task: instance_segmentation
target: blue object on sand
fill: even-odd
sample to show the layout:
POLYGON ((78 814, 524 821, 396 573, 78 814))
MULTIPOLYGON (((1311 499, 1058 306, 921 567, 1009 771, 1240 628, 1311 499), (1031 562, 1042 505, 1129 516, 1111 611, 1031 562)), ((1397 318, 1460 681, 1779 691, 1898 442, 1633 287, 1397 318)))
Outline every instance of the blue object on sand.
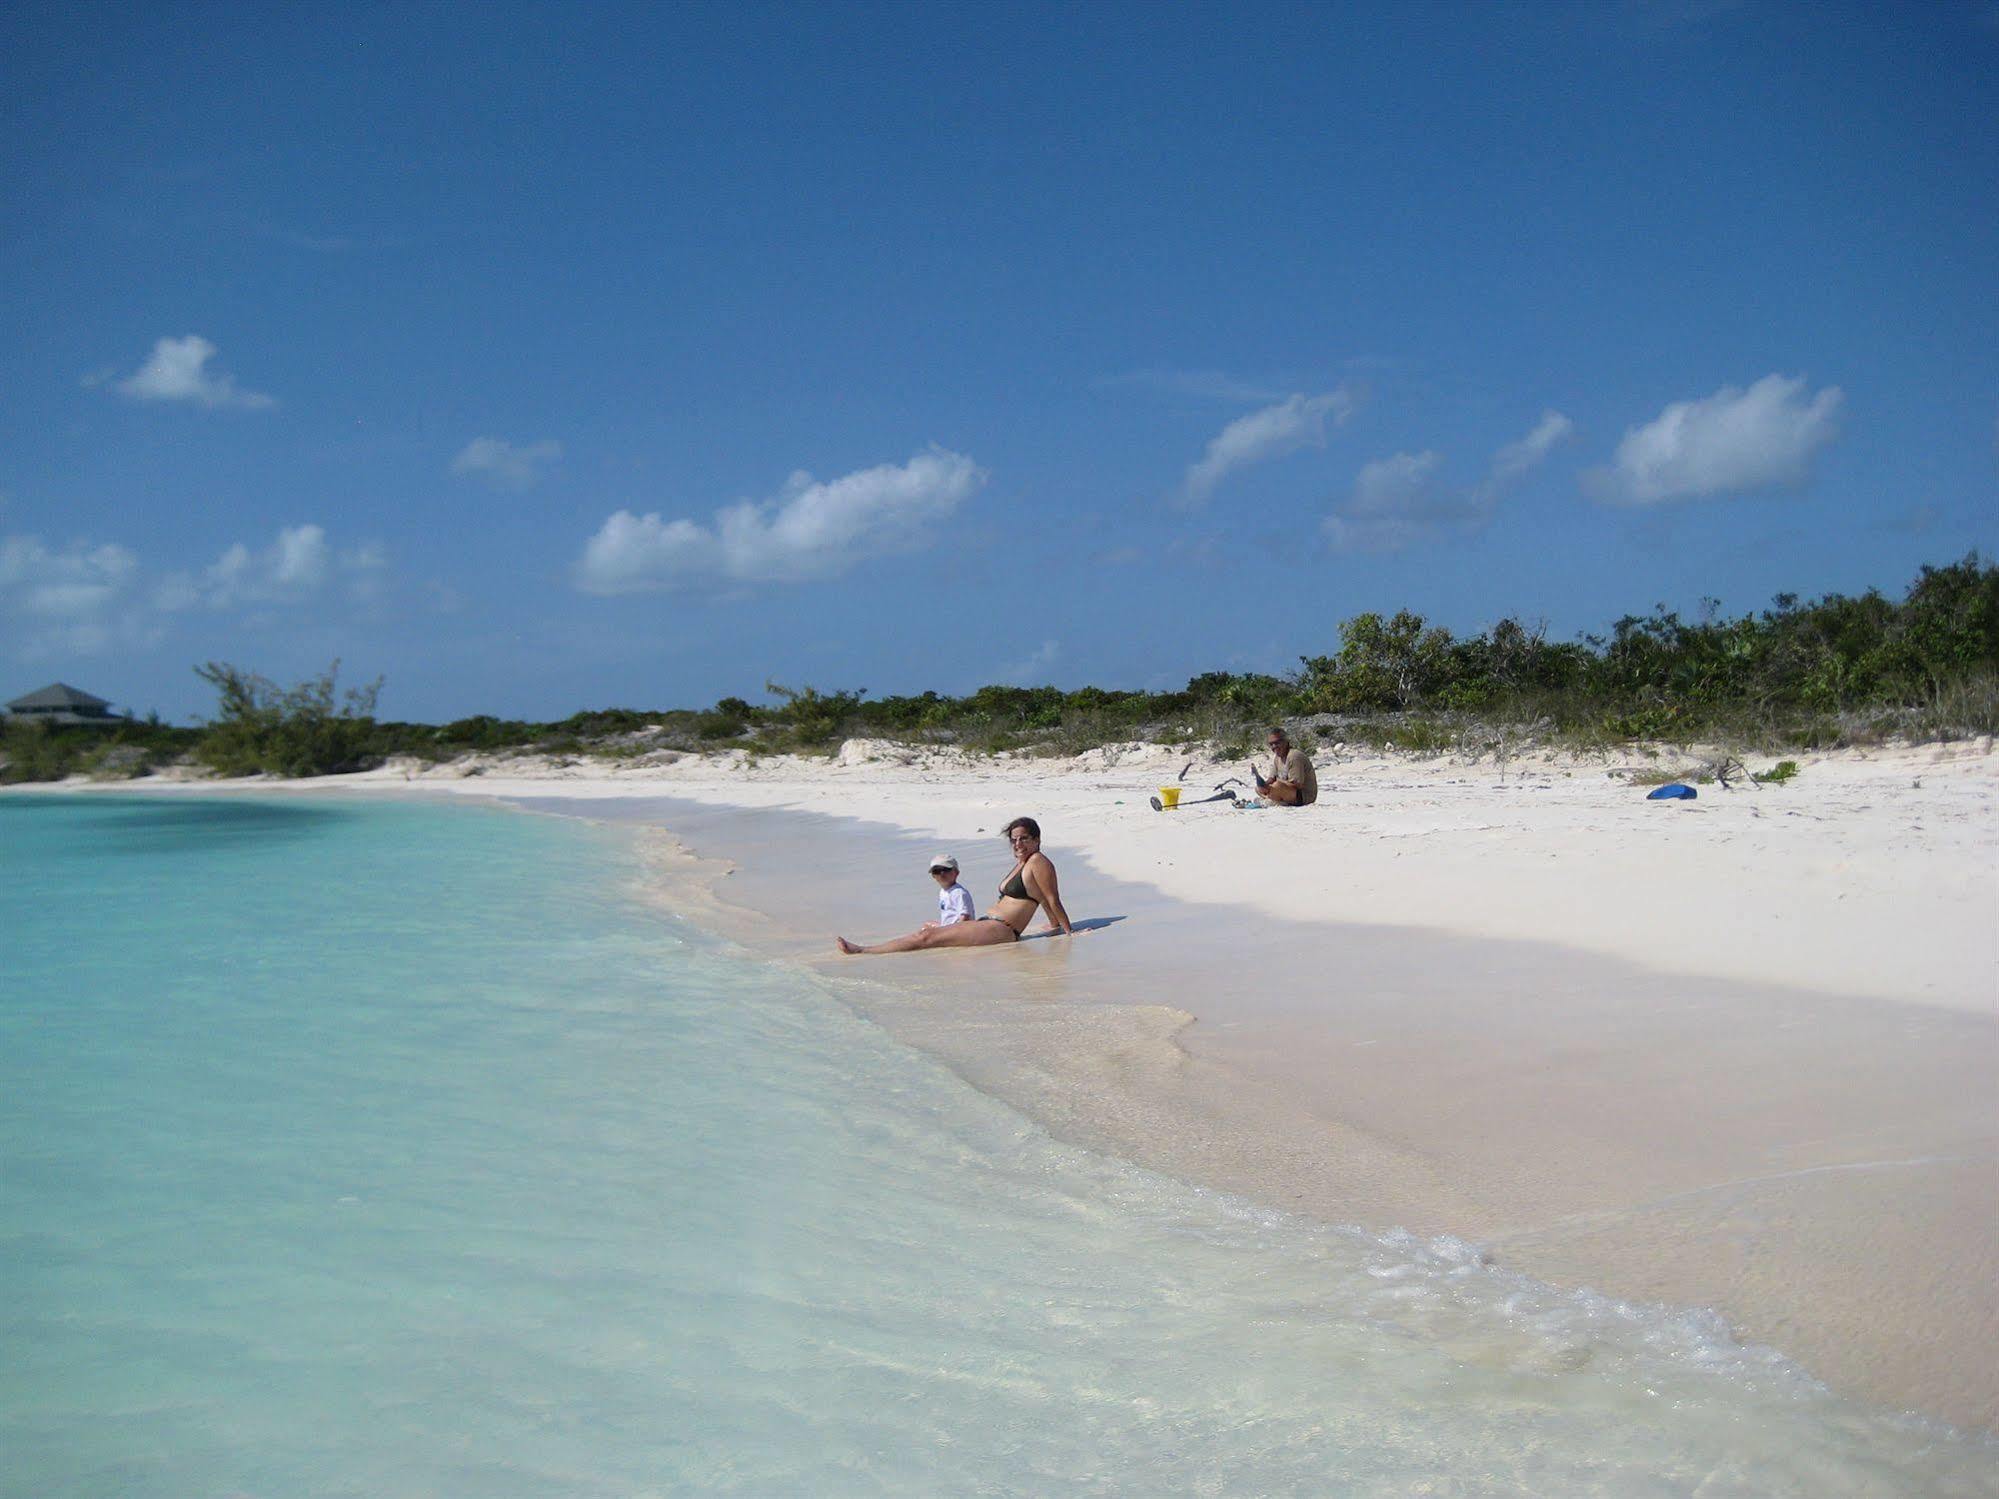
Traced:
POLYGON ((1694 787, 1681 783, 1672 783, 1658 787, 1648 794, 1647 800, 1678 800, 1695 799, 1698 793, 1694 787))

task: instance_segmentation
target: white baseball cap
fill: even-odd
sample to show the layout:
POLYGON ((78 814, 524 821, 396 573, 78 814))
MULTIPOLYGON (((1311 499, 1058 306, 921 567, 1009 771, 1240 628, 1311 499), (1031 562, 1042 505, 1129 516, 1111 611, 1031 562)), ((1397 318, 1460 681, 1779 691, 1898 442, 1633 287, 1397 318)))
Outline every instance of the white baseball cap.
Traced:
POLYGON ((931 860, 928 867, 932 873, 940 869, 947 869, 955 873, 959 871, 959 864, 955 857, 947 854, 940 854, 931 860))

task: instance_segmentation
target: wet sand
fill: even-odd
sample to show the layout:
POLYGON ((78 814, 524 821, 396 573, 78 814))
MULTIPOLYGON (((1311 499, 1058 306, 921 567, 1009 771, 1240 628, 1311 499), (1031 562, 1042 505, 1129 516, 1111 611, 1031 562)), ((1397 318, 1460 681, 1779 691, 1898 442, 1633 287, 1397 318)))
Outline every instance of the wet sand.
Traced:
MULTIPOLYGON (((1470 1238, 1498 1262, 1556 1284, 1720 1311, 1743 1341, 1771 1343, 1841 1392, 1978 1429, 1999 1426, 1999 1164, 1991 1083, 1999 1076, 1999 1022, 1989 1015, 1667 972, 1555 945, 1320 922, 1187 904, 1107 877, 1051 842, 1080 936, 1033 938, 1014 947, 855 960, 832 953, 834 931, 869 940, 914 927, 935 903, 923 873, 931 842, 889 826, 792 810, 780 814, 662 799, 509 798, 533 809, 653 825, 699 857, 660 843, 658 866, 676 909, 717 897, 701 919, 758 952, 813 968, 867 1015, 1064 1136, 1191 1180, 1335 1222, 1470 1238)), ((1007 866, 996 835, 988 848, 956 846, 982 906, 1007 866)))

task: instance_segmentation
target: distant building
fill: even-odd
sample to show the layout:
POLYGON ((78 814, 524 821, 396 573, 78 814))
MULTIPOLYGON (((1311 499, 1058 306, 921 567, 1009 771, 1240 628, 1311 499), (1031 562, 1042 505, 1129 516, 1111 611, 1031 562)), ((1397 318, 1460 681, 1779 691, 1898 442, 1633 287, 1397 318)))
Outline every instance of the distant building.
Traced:
POLYGON ((112 725, 123 720, 110 712, 111 705, 108 701, 58 682, 14 700, 5 706, 10 717, 60 725, 95 724, 112 725))

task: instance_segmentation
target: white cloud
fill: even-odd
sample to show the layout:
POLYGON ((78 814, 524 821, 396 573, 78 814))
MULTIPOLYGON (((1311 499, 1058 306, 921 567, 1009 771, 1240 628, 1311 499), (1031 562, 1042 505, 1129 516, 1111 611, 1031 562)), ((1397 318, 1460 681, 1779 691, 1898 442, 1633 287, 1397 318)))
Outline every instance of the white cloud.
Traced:
POLYGON ((12 612, 47 618, 73 618, 98 611, 122 593, 137 569, 137 557, 118 545, 77 542, 53 552, 35 536, 16 536, 0 541, 0 596, 12 612))
POLYGON ((619 510, 589 540, 573 574, 578 587, 588 593, 611 595, 673 587, 677 584, 722 581, 750 583, 790 582, 836 574, 871 556, 916 550, 928 542, 933 528, 985 482, 987 474, 968 457, 935 447, 901 465, 882 465, 821 483, 802 471, 793 474, 777 497, 764 501, 743 501, 716 511, 710 524, 619 510))
POLYGON ((1048 669, 1061 655, 1060 642, 1046 637, 1034 651, 1004 669, 999 680, 1005 683, 1019 685, 1040 685, 1048 669))
POLYGON ((231 545, 200 573, 179 572, 166 576, 151 590, 154 607, 171 613, 201 607, 213 611, 300 603, 323 593, 332 583, 341 582, 355 599, 377 596, 387 565, 386 553, 377 543, 335 552, 321 526, 308 524, 282 528, 270 545, 256 550, 240 542, 231 545))
POLYGON ((1423 537, 1441 522, 1466 509, 1464 500, 1439 482, 1442 453, 1427 451, 1420 453, 1401 453, 1365 464, 1359 472, 1348 503, 1324 522, 1324 532, 1333 545, 1344 550, 1393 550, 1423 537))
POLYGON ((1813 456, 1837 435, 1837 417, 1844 399, 1839 387, 1828 387, 1805 399, 1806 379, 1771 374, 1744 390, 1728 386, 1702 399, 1669 404, 1653 422, 1626 430, 1610 467, 1585 475, 1585 487, 1606 504, 1637 506, 1712 495, 1797 486, 1808 477, 1813 456))
POLYGON ((213 608, 227 608, 242 602, 272 602, 297 598, 318 588, 323 583, 330 563, 324 530, 315 524, 282 529, 273 545, 254 554, 240 541, 226 550, 203 574, 205 601, 213 608))
POLYGON ((1326 519, 1323 530, 1331 544, 1342 550, 1387 551, 1456 531, 1474 529, 1488 520, 1510 487, 1545 460, 1554 448, 1574 433, 1574 423, 1560 412, 1548 410, 1527 435, 1498 449, 1489 461, 1484 479, 1468 489, 1446 483, 1442 475, 1443 455, 1435 451, 1400 453, 1362 466, 1349 499, 1326 519))
POLYGON ((1439 491, 1435 481, 1443 460, 1439 452, 1432 450, 1416 454, 1402 453, 1364 465, 1357 476, 1350 508, 1360 515, 1404 514, 1433 503, 1439 491))
POLYGON ((53 550, 35 536, 0 537, 0 615, 20 623, 19 653, 28 659, 100 653, 115 647, 135 648, 157 644, 167 616, 198 607, 216 611, 304 602, 339 582, 355 600, 376 596, 388 565, 383 549, 373 544, 335 552, 321 527, 309 524, 281 529, 270 545, 256 551, 240 543, 230 546, 205 570, 148 576, 134 552, 118 544, 81 541, 53 550))
POLYGON ((209 373, 207 366, 217 351, 215 345, 198 335, 158 339, 147 362, 136 372, 113 386, 128 397, 145 401, 184 401, 211 408, 266 409, 277 404, 270 395, 238 389, 232 376, 209 373))
POLYGON ((481 437, 471 441, 452 461, 451 473, 462 476, 476 476, 498 486, 520 490, 531 488, 562 455, 561 443, 547 439, 518 446, 497 438, 481 437))
POLYGON ((1204 506, 1221 480, 1241 468, 1281 457, 1307 446, 1324 447, 1327 418, 1337 427, 1351 415, 1355 401, 1345 386, 1312 398, 1299 393, 1232 421, 1209 442, 1202 458, 1189 467, 1175 502, 1184 509, 1204 506))
POLYGON ((34 535, 0 538, 0 612, 21 621, 18 654, 30 661, 54 656, 97 654, 118 644, 134 642, 145 634, 143 620, 130 609, 130 595, 138 570, 137 556, 119 545, 78 542, 52 550, 34 535))
POLYGON ((1502 486, 1520 477, 1544 461, 1553 448, 1573 435, 1574 423, 1562 413, 1551 409, 1545 412, 1536 427, 1522 439, 1504 446, 1494 455, 1489 469, 1487 482, 1489 487, 1502 486))

